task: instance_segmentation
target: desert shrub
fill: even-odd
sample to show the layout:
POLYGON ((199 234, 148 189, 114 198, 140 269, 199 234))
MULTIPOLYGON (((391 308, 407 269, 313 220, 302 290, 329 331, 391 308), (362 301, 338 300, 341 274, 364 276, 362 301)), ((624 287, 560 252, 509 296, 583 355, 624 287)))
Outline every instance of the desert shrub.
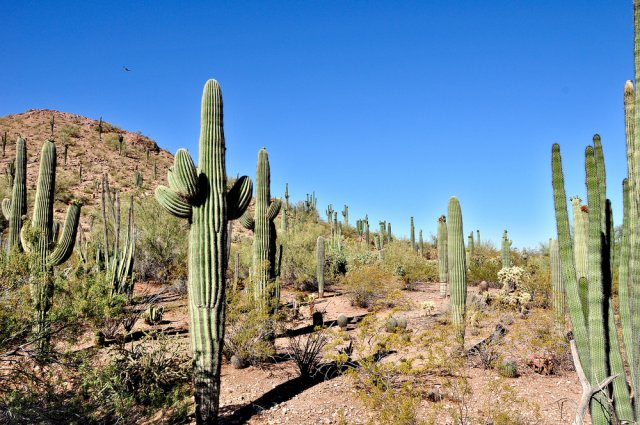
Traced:
POLYGON ((402 241, 393 241, 385 246, 385 250, 383 263, 386 269, 404 283, 406 289, 412 289, 414 283, 421 281, 428 282, 436 282, 438 278, 437 262, 432 260, 426 260, 415 253, 410 246, 402 241))
POLYGON ((321 329, 308 335, 302 335, 289 338, 287 350, 288 356, 293 359, 300 373, 300 377, 306 379, 315 377, 318 372, 318 367, 322 358, 322 351, 329 341, 327 336, 321 329))
POLYGON ((96 367, 87 363, 81 371, 83 378, 81 389, 84 396, 94 401, 116 418, 132 423, 133 407, 160 407, 167 404, 174 404, 179 400, 182 387, 189 383, 191 374, 190 362, 179 345, 171 342, 167 336, 161 334, 154 339, 147 337, 130 345, 117 345, 112 349, 111 358, 107 364, 96 367))
POLYGON ((60 138, 63 143, 63 145, 65 141, 68 145, 72 138, 80 138, 81 136, 79 127, 72 125, 64 125, 60 130, 60 138))
POLYGON ((188 229, 184 221, 170 215, 152 198, 146 198, 135 204, 135 220, 137 232, 136 249, 136 257, 134 265, 137 277, 144 280, 152 280, 163 282, 183 278, 187 273, 186 269, 188 246, 188 229))
POLYGON ((275 354, 273 340, 275 335, 277 323, 274 317, 265 309, 258 306, 252 295, 248 295, 243 291, 241 292, 230 292, 227 299, 227 313, 223 353, 229 361, 234 355, 243 362, 254 363, 264 362, 275 354))
POLYGON ((383 267, 379 264, 372 264, 350 270, 344 277, 342 281, 344 288, 347 293, 352 305, 364 308, 374 308, 395 289, 399 288, 399 283, 397 279, 383 267))
POLYGON ((545 308, 549 306, 552 294, 552 288, 550 274, 550 264, 548 256, 529 254, 525 268, 525 273, 521 284, 522 290, 532 295, 532 306, 545 308))
POLYGON ((540 408, 535 402, 518 396, 513 388, 502 380, 495 380, 488 384, 488 391, 492 396, 483 403, 478 410, 478 414, 473 423, 491 424, 496 425, 523 425, 541 422, 540 408))
POLYGON ((500 258, 496 256, 488 256, 489 253, 475 253, 469 265, 468 281, 471 284, 476 284, 482 281, 487 281, 490 285, 498 281, 498 272, 501 268, 500 258))
POLYGON ((22 253, 16 252, 8 256, 4 250, 0 250, 0 348, 6 346, 14 336, 22 334, 29 326, 31 319, 31 305, 28 301, 30 297, 28 281, 29 272, 28 265, 28 257, 22 253))

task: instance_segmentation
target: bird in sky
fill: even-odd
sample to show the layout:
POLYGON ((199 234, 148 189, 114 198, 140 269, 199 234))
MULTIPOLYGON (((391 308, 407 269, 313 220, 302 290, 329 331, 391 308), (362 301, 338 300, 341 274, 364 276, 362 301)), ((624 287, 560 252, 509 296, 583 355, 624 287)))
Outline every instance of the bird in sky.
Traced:
POLYGON ((124 66, 123 65, 123 70, 127 72, 130 72, 131 71, 128 67, 124 66))

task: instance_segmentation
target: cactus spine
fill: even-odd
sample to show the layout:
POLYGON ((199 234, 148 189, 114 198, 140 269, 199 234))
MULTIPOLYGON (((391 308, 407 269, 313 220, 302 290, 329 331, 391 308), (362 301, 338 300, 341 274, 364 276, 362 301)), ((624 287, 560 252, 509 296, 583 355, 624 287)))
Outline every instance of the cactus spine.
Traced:
POLYGON ((266 148, 259 150, 256 174, 256 195, 255 214, 251 218, 246 212, 240 221, 243 226, 253 231, 254 235, 253 248, 253 294, 256 300, 267 303, 271 302, 274 296, 273 291, 269 289, 269 285, 273 283, 276 277, 276 230, 274 221, 281 207, 280 199, 271 200, 270 191, 270 168, 266 148))
POLYGON ((438 266, 440 285, 440 294, 443 298, 447 296, 448 270, 448 259, 447 228, 446 217, 445 215, 441 215, 438 220, 437 235, 438 266))
POLYGON ((449 221, 448 228, 448 255, 449 277, 451 296, 451 306, 452 322, 455 329, 457 341, 461 350, 464 346, 466 302, 467 289, 465 256, 464 237, 461 208, 458 200, 455 196, 449 199, 448 212, 449 221))
POLYGON ((8 254, 13 249, 22 249, 20 242, 20 234, 23 222, 23 217, 27 212, 26 175, 27 154, 26 149, 26 143, 24 139, 19 138, 16 143, 16 156, 14 169, 14 174, 11 199, 4 199, 2 203, 3 214, 9 222, 9 236, 7 248, 8 254))
POLYGON ((197 170, 187 150, 178 149, 173 166, 168 173, 169 188, 160 185, 156 190, 156 200, 175 216, 189 219, 191 224, 189 239, 189 295, 190 329, 193 359, 196 408, 196 420, 198 424, 212 424, 217 422, 220 388, 220 371, 225 318, 225 278, 227 267, 226 243, 227 237, 227 221, 239 218, 250 203, 252 191, 252 181, 245 176, 238 179, 230 190, 226 191, 225 146, 222 117, 222 99, 218 82, 210 79, 205 86, 202 100, 201 127, 199 146, 199 165, 197 170))
POLYGON ((511 244, 512 246, 512 241, 508 239, 507 234, 507 230, 504 230, 502 238, 502 246, 501 253, 502 263, 502 267, 505 268, 511 267, 510 250, 511 244))
POLYGON ((317 273, 318 293, 319 298, 322 298, 324 295, 324 282, 325 274, 324 276, 325 254, 325 242, 323 237, 319 236, 317 239, 316 250, 317 273))

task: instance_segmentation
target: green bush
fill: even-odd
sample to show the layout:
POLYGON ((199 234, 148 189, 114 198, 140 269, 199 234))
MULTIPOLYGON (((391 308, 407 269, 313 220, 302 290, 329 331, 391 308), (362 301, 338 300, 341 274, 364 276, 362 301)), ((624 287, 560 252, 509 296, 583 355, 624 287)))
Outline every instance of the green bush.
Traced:
POLYGON ((379 306, 380 302, 389 296, 393 290, 399 289, 401 283, 393 275, 380 264, 372 264, 351 269, 342 280, 342 284, 352 304, 359 307, 372 309, 379 306))
POLYGON ((0 348, 3 348, 12 342, 12 336, 21 334, 29 328, 32 316, 29 287, 28 282, 29 271, 28 257, 22 253, 16 252, 8 256, 4 250, 0 250, 0 348))
POLYGON ((384 258, 383 263, 386 270, 400 279, 405 285, 405 289, 413 289, 413 284, 417 282, 436 282, 438 278, 437 261, 431 260, 427 260, 417 255, 405 241, 393 241, 384 247, 384 258))

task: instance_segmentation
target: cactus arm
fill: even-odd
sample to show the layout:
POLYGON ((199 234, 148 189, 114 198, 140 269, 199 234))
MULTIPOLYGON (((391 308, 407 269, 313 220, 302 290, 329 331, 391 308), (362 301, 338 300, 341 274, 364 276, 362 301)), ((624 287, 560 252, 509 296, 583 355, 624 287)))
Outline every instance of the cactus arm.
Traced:
POLYGON ((282 203, 280 199, 274 199, 276 200, 272 201, 268 209, 267 210, 267 218, 269 221, 273 221, 277 216, 281 208, 282 203))
POLYGON ((199 192, 199 183, 197 170, 190 155, 186 149, 178 149, 174 161, 171 174, 172 178, 170 181, 171 188, 175 191, 176 194, 188 200, 196 198, 199 192))
POLYGON ((244 211, 246 212, 238 219, 241 225, 247 229, 250 230, 254 230, 255 226, 255 222, 254 218, 250 215, 248 211, 244 211))
POLYGON ((20 236, 20 243, 22 247, 23 250, 27 253, 31 253, 33 249, 33 245, 32 244, 27 236, 26 232, 28 232, 29 228, 25 223, 20 231, 19 238, 20 236))
POLYGON ((7 198, 6 198, 2 200, 2 213, 6 220, 9 220, 11 216, 11 200, 7 198))
POLYGON ((47 257, 47 264, 50 268, 64 263, 72 254, 76 238, 80 217, 81 205, 74 201, 68 208, 64 226, 59 240, 53 252, 47 257))
POLYGON ((180 218, 190 218, 192 214, 192 206, 186 202, 172 191, 172 190, 164 186, 158 186, 155 191, 155 197, 158 203, 163 207, 171 214, 180 218))
POLYGON ((236 180, 236 181, 231 189, 227 192, 227 212, 229 220, 236 220, 244 214, 252 198, 253 186, 252 180, 247 176, 243 176, 236 180))
POLYGON ((580 362, 589 379, 591 375, 591 361, 588 342, 588 334, 579 293, 578 281, 573 260, 574 256, 568 217, 567 200, 564 184, 560 148, 558 144, 554 144, 552 148, 552 182, 558 239, 558 243, 562 268, 562 276, 565 286, 570 317, 580 362))

